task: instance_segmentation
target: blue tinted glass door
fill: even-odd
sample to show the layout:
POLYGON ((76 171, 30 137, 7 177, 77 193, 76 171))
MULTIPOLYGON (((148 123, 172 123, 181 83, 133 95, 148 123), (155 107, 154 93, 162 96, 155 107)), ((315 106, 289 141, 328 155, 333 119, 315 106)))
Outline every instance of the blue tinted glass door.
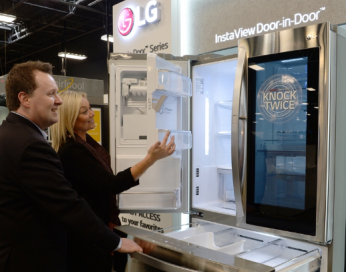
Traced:
POLYGON ((248 59, 248 118, 248 130, 247 179, 248 183, 247 198, 247 223, 266 227, 312 235, 315 235, 316 209, 318 121, 318 89, 319 49, 315 48, 253 58, 248 59))

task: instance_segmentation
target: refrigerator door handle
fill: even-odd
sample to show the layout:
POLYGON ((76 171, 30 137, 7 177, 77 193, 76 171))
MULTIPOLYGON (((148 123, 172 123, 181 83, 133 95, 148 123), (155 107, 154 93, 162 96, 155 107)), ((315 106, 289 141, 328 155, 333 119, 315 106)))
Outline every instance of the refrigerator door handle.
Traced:
POLYGON ((138 260, 146 264, 161 270, 169 272, 199 272, 198 270, 194 270, 175 265, 158 259, 150 256, 146 254, 138 252, 131 253, 131 255, 138 260))
POLYGON ((242 193, 242 189, 244 174, 245 150, 246 117, 246 111, 245 106, 246 102, 245 95, 245 75, 246 55, 246 51, 243 47, 239 47, 238 56, 238 60, 235 77, 234 89, 233 98, 232 121, 232 132, 231 136, 232 152, 232 165, 233 179, 234 191, 236 206, 236 216, 238 219, 244 216, 243 200, 242 193))

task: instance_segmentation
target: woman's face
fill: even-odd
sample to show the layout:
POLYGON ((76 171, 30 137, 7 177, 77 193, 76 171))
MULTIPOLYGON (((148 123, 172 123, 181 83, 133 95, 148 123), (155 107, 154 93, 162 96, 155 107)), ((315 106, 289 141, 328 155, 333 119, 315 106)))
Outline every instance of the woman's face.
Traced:
POLYGON ((79 111, 79 114, 76 120, 74 127, 74 132, 78 134, 83 134, 92 129, 95 128, 94 117, 94 113, 90 106, 90 105, 87 99, 83 97, 79 111))

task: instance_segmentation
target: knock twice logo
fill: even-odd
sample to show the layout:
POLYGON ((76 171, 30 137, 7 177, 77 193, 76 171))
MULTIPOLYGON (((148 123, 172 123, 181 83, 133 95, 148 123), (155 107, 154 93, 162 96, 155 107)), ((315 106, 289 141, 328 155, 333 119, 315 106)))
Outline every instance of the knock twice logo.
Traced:
POLYGON ((289 75, 285 74, 279 74, 270 77, 263 83, 259 90, 257 97, 257 102, 261 113, 263 117, 268 121, 276 123, 282 122, 286 122, 292 119, 299 111, 302 100, 302 89, 298 81, 293 77, 289 75))

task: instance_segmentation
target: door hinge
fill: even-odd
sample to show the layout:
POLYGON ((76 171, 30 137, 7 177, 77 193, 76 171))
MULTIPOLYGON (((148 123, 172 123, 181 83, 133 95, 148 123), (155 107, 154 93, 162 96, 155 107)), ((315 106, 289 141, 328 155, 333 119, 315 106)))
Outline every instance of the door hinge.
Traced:
POLYGON ((189 212, 183 214, 195 215, 196 216, 203 217, 204 216, 202 212, 193 211, 189 211, 189 212))

